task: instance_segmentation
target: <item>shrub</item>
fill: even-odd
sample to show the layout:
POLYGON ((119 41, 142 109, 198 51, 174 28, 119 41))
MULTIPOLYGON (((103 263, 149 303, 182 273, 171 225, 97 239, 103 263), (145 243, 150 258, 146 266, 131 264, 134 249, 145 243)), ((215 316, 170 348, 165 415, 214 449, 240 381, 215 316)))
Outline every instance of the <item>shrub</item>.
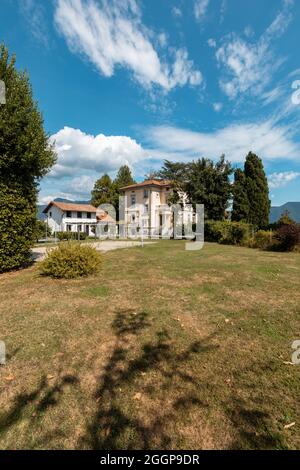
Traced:
POLYGON ((258 230, 260 231, 256 232, 253 238, 250 243, 250 246, 254 248, 258 248, 264 250, 268 249, 273 247, 275 243, 274 234, 275 233, 271 230, 266 230, 268 231, 262 230, 258 230))
POLYGON ((287 225, 283 225, 279 228, 277 233, 277 237, 280 243, 280 248, 284 251, 291 251, 295 249, 298 244, 300 244, 300 224, 289 224, 287 225))
POLYGON ((205 221, 205 240, 225 244, 239 245, 243 245, 247 244, 250 236, 251 229, 251 225, 241 222, 219 221, 205 221))
MULTIPOLYGON (((78 232, 74 232, 68 231, 70 232, 57 232, 56 235, 59 241, 65 241, 74 240, 78 240, 78 232)), ((88 235, 84 232, 80 232, 79 235, 79 240, 81 240, 82 241, 87 239, 88 235)))
POLYGON ((30 249, 34 242, 36 217, 35 213, 35 209, 26 199, 19 195, 17 191, 9 188, 5 184, 0 184, 0 272, 18 268, 27 264, 31 261, 31 256, 30 249))
POLYGON ((85 245, 81 245, 75 242, 67 242, 61 244, 56 248, 47 253, 46 258, 41 262, 39 267, 41 274, 57 278, 62 278, 69 279, 93 274, 99 271, 101 265, 102 257, 100 253, 96 251, 96 249, 87 244, 85 245))

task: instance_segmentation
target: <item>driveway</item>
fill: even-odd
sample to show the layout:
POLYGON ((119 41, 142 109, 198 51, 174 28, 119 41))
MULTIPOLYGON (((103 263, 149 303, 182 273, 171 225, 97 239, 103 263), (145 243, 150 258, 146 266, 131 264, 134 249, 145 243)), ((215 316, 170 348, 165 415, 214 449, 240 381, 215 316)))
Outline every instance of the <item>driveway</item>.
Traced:
MULTIPOLYGON (((118 249, 134 247, 138 246, 142 246, 142 242, 138 241, 121 241, 123 240, 114 241, 108 240, 110 241, 104 241, 98 242, 86 243, 96 248, 97 251, 105 252, 118 249)), ((44 259, 48 249, 49 251, 56 248, 56 246, 48 247, 44 246, 42 247, 36 247, 32 249, 32 252, 34 261, 40 261, 44 259)), ((148 241, 143 243, 145 244, 143 245, 157 243, 152 241, 151 242, 148 241)))

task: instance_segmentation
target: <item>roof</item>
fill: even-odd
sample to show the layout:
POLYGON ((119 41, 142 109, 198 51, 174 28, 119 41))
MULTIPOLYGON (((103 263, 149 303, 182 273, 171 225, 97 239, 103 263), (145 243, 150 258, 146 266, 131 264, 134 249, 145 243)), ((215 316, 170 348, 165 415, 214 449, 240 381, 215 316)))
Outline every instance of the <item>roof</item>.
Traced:
POLYGON ((121 190, 136 189, 144 187, 153 186, 163 187, 168 186, 171 184, 171 181, 167 180, 149 179, 143 182, 134 184, 120 188, 121 190))
POLYGON ((47 213, 52 206, 53 206, 57 207, 63 211, 78 211, 85 212, 96 213, 97 209, 93 206, 89 204, 68 203, 56 201, 51 201, 43 211, 43 213, 47 213))

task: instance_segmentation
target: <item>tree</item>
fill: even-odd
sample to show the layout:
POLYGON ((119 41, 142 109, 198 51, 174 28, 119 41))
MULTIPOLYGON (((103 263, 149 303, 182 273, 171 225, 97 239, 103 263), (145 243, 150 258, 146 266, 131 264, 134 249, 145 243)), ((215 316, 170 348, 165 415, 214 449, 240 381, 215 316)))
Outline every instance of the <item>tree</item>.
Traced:
POLYGON ((159 178, 170 181, 170 185, 172 189, 172 193, 168 199, 169 204, 175 204, 180 201, 180 193, 185 192, 185 186, 188 180, 188 164, 180 162, 172 162, 166 159, 163 166, 161 170, 153 174, 153 178, 159 178))
POLYGON ((246 186, 246 180, 244 171, 240 169, 236 169, 234 174, 233 195, 233 204, 232 215, 231 217, 233 221, 238 221, 247 222, 249 214, 249 203, 246 186))
POLYGON ((112 203, 112 199, 114 194, 115 188, 114 189, 113 183, 109 175, 105 174, 97 180, 94 185, 94 187, 91 194, 91 203, 96 207, 97 207, 101 204, 110 203, 112 203))
POLYGON ((133 180, 132 174, 130 168, 126 165, 124 165, 120 167, 114 182, 118 190, 123 187, 128 186, 135 183, 134 178, 133 180))
POLYGON ((251 152, 249 152, 246 158, 244 171, 246 182, 246 188, 249 205, 248 222, 262 228, 268 226, 269 222, 270 205, 268 183, 262 161, 258 156, 251 152))
POLYGON ((197 204, 204 204, 205 210, 205 218, 212 220, 224 220, 226 211, 231 194, 231 186, 229 178, 232 172, 231 164, 226 160, 223 154, 215 165, 212 160, 203 158, 189 164, 187 168, 187 180, 183 185, 190 201, 193 205, 197 204))
POLYGON ((288 210, 285 210, 281 215, 281 216, 276 225, 278 225, 278 227, 280 227, 284 225, 292 225, 297 223, 291 218, 290 213, 288 210))
POLYGON ((0 45, 0 79, 5 83, 6 93, 6 103, 0 106, 0 159, 1 215, 13 212, 13 198, 16 202, 18 217, 23 218, 23 214, 27 214, 28 222, 25 231, 23 224, 15 225, 4 224, 4 232, 2 229, 0 236, 1 253, 0 262, 0 269, 9 269, 19 267, 28 260, 30 246, 34 243, 35 214, 38 185, 41 178, 46 175, 57 159, 53 147, 49 143, 49 137, 46 133, 43 126, 43 119, 36 102, 33 101, 32 91, 28 76, 25 72, 17 71, 15 67, 15 56, 9 57, 8 49, 4 45, 0 45), (12 240, 19 240, 14 251, 12 240), (24 211, 22 215, 22 206, 24 211))

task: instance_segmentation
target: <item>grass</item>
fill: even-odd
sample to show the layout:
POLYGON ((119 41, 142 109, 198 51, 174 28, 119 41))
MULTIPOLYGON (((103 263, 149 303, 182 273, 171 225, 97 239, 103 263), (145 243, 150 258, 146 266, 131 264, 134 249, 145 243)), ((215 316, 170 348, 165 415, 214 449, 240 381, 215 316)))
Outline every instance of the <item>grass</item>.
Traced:
POLYGON ((7 365, 0 368, 0 449, 150 449, 300 449, 300 366, 290 365, 293 341, 300 338, 300 254, 261 252, 252 249, 206 244, 202 251, 186 252, 182 241, 163 241, 155 244, 103 253, 103 268, 99 275, 86 279, 63 281, 39 277, 36 267, 0 276, 0 340, 7 342, 7 365), (287 430, 283 427, 292 422, 297 424, 287 430))

